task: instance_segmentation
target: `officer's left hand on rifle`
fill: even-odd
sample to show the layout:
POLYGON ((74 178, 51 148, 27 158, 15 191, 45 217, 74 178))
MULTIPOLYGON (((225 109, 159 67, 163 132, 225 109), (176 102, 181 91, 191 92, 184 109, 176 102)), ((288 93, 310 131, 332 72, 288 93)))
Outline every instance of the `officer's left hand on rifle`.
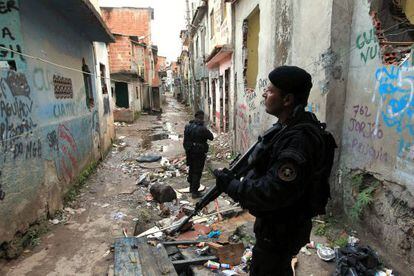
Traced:
POLYGON ((214 170, 213 174, 215 175, 216 179, 216 184, 219 190, 219 191, 227 193, 227 191, 231 181, 235 179, 235 177, 233 173, 229 170, 226 168, 220 170, 218 169, 214 170))

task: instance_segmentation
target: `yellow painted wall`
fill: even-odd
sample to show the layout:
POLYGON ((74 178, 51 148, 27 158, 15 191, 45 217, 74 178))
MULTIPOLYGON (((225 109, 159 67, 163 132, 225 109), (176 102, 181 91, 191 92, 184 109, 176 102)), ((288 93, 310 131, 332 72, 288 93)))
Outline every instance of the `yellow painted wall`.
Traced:
POLYGON ((411 24, 414 24, 414 0, 402 0, 402 6, 405 13, 411 24))
POLYGON ((260 11, 258 8, 248 17, 248 35, 247 40, 248 58, 248 62, 246 75, 247 81, 247 88, 255 89, 257 79, 258 69, 258 46, 259 42, 260 22, 260 11))

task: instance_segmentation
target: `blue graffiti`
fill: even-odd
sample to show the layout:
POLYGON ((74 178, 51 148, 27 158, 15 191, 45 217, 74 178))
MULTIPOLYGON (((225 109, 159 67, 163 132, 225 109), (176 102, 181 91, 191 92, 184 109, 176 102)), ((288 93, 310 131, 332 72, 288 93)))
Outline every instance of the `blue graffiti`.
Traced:
POLYGON ((401 155, 403 151, 413 145, 414 135, 414 67, 411 67, 411 63, 407 60, 402 65, 398 66, 391 65, 382 67, 377 70, 375 75, 378 82, 378 91, 380 98, 382 108, 381 112, 381 116, 386 127, 392 128, 400 135, 400 142, 398 148, 398 154, 401 155))

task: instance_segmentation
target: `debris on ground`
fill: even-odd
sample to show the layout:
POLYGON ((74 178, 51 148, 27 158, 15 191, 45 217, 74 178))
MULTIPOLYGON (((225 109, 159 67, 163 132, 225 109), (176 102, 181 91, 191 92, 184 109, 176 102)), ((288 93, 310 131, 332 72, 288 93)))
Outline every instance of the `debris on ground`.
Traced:
POLYGON ((136 160, 137 162, 148 163, 156 162, 162 159, 162 156, 158 155, 141 155, 143 156, 139 156, 136 160))
POLYGON ((381 271, 381 262, 377 254, 371 247, 367 246, 353 245, 349 244, 344 247, 336 250, 337 259, 336 260, 336 266, 335 275, 339 276, 342 275, 376 275, 377 271, 381 271))

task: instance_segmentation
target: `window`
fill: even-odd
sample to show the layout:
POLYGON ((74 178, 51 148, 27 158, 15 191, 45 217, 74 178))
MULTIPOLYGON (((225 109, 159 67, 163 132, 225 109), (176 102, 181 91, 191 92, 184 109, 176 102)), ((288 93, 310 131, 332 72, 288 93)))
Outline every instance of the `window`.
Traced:
POLYGON ((257 79, 258 69, 258 46, 259 42, 260 22, 260 12, 259 8, 256 8, 243 23, 243 39, 244 65, 245 65, 244 72, 245 84, 247 89, 255 89, 257 79))
POLYGON ((139 99, 139 93, 138 86, 136 86, 136 99, 139 99))
POLYGON ((100 63, 100 71, 101 81, 102 93, 107 95, 108 91, 106 83, 106 68, 104 64, 100 63))
POLYGON ((199 40, 198 35, 196 39, 195 48, 196 58, 200 57, 199 56, 199 40))
POLYGON ((221 22, 222 24, 225 20, 227 16, 227 5, 226 0, 221 0, 221 22))
POLYGON ((87 64, 86 65, 85 60, 83 57, 82 62, 82 67, 84 82, 85 87, 86 103, 87 108, 90 109, 94 107, 94 101, 92 87, 92 82, 89 68, 87 64))
POLYGON ((210 30, 211 38, 213 38, 215 34, 215 22, 214 13, 214 9, 213 9, 210 14, 210 30))

